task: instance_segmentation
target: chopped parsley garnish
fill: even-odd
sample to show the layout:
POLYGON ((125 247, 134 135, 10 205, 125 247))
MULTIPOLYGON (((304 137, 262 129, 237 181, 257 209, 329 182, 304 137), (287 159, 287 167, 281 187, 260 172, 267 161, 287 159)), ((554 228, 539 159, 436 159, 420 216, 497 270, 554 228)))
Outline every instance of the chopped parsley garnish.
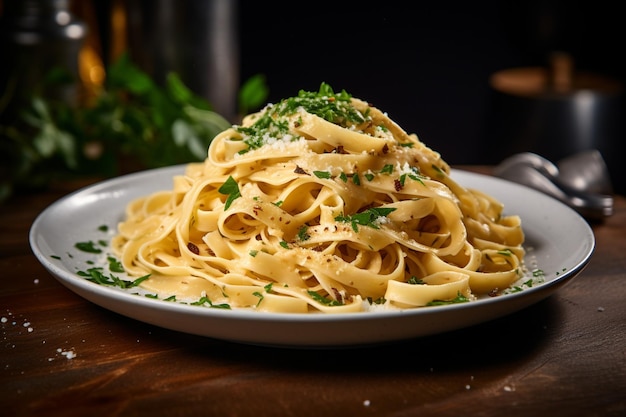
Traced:
MULTIPOLYGON (((256 291, 252 293, 254 294, 253 295, 259 298, 259 300, 257 304, 257 308, 258 307, 265 297, 261 292, 256 291)), ((268 293, 270 293, 272 290, 273 283, 270 283, 264 286, 264 290, 268 293)))
POLYGON ((507 292, 505 293, 513 293, 520 292, 524 290, 524 288, 532 288, 536 281, 532 279, 530 279, 525 281, 519 285, 514 286, 505 291, 507 292))
POLYGON ((330 122, 345 127, 361 124, 368 120, 368 114, 363 114, 352 105, 352 96, 344 90, 336 94, 327 83, 322 83, 318 92, 308 92, 300 89, 298 96, 284 99, 275 105, 268 106, 259 118, 250 126, 236 126, 235 128, 243 137, 243 142, 248 145, 248 149, 241 152, 242 153, 262 147, 269 138, 284 140, 299 140, 289 135, 289 122, 286 118, 296 113, 301 108, 330 122))
POLYGON ((380 172, 385 174, 389 174, 393 173, 394 168, 392 164, 386 164, 381 170, 380 172))
POLYGON ((316 177, 322 179, 330 179, 331 177, 331 173, 327 171, 315 171, 313 172, 316 177))
POLYGON ((203 296, 197 301, 190 303, 190 305, 200 306, 207 305, 211 308, 226 309, 231 309, 230 305, 226 303, 220 304, 213 304, 211 300, 206 296, 203 296))
POLYGON ((335 217, 335 221, 341 222, 350 223, 354 231, 358 233, 358 225, 379 229, 378 222, 379 224, 381 218, 385 217, 397 208, 373 207, 362 212, 347 216, 343 215, 335 217))
POLYGON ((298 231, 298 240, 303 241, 310 239, 310 235, 307 233, 308 229, 308 226, 306 225, 302 225, 298 231))
POLYGON ((86 242, 77 242, 75 245, 76 248, 80 250, 85 252, 99 254, 97 253, 102 253, 102 249, 98 248, 94 242, 92 241, 88 241, 86 242))
POLYGON ((406 282, 413 285, 424 285, 426 284, 423 280, 416 277, 415 276, 411 276, 411 278, 406 282))
POLYGON ((150 274, 143 276, 131 281, 127 280, 123 280, 116 276, 112 274, 106 275, 102 273, 102 268, 91 268, 86 271, 78 271, 77 274, 84 277, 89 281, 102 285, 118 287, 125 289, 136 287, 142 282, 150 277, 150 274))
POLYGON ((314 291, 308 290, 308 294, 316 301, 322 304, 330 306, 338 306, 343 305, 342 303, 336 300, 326 297, 325 297, 314 291))
POLYGON ((230 175, 227 180, 223 183, 217 191, 222 194, 227 195, 227 198, 225 204, 225 210, 227 210, 235 199, 241 197, 240 191, 237 182, 230 175))
POLYGON ((351 103, 352 96, 344 90, 337 93, 334 92, 331 86, 326 83, 322 83, 319 88, 318 92, 309 92, 302 90, 299 91, 298 96, 282 100, 276 107, 274 111, 277 115, 283 116, 292 114, 296 112, 298 108, 302 107, 308 112, 316 115, 332 123, 344 126, 355 124, 360 124, 366 121, 366 116, 354 108, 351 103))
POLYGON ((439 167, 433 164, 431 166, 437 173, 440 177, 441 177, 445 176, 445 172, 439 167))
POLYGON ((256 305, 258 307, 263 300, 264 299, 264 295, 261 293, 257 291, 256 291, 251 294, 259 298, 259 300, 256 305))
POLYGON ((109 256, 107 259, 109 263, 109 270, 112 272, 122 273, 125 272, 125 271, 120 261, 113 257, 109 256))
POLYGON ((371 304, 378 305, 382 305, 386 303, 387 301, 384 297, 380 297, 376 299, 375 300, 370 297, 367 297, 367 301, 371 304))
POLYGON ((432 306, 445 305, 461 303, 469 302, 470 300, 465 296, 459 292, 458 292, 456 297, 454 299, 448 300, 433 300, 425 305, 432 306))

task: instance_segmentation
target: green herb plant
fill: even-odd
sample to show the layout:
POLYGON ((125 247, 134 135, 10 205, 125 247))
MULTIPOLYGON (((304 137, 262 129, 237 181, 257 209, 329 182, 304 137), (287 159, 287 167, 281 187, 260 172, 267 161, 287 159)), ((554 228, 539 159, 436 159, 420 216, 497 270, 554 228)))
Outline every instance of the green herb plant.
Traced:
MULTIPOLYGON (((123 55, 107 68, 105 83, 93 99, 78 106, 36 93, 45 89, 35 87, 28 101, 16 111, 17 117, 10 121, 3 120, 0 130, 0 202, 19 189, 39 189, 54 180, 85 176, 109 177, 132 171, 198 161, 206 158, 208 146, 215 135, 238 122, 227 120, 213 110, 211 104, 188 89, 176 73, 170 73, 164 86, 157 85, 148 75, 132 63, 127 55, 123 55)), ((268 93, 264 77, 258 74, 246 81, 241 87, 238 95, 239 111, 246 113, 261 106, 266 100, 268 93)), ((63 77, 55 77, 57 83, 63 77)))

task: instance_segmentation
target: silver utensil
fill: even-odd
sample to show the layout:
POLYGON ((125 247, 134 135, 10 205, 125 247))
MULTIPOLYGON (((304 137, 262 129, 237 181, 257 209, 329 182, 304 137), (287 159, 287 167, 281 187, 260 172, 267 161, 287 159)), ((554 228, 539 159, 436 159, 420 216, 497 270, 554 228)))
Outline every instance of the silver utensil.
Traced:
POLYGON ((573 208, 586 218, 590 220, 600 220, 613 214, 613 206, 612 187, 605 164, 598 151, 586 151, 561 160, 557 165, 535 153, 529 152, 518 153, 507 158, 495 167, 494 174, 499 177, 534 188, 559 200, 573 208))
POLYGON ((600 152, 594 148, 586 151, 579 152, 558 161, 558 175, 561 181, 578 190, 593 193, 610 195, 614 193, 609 173, 608 168, 600 152))

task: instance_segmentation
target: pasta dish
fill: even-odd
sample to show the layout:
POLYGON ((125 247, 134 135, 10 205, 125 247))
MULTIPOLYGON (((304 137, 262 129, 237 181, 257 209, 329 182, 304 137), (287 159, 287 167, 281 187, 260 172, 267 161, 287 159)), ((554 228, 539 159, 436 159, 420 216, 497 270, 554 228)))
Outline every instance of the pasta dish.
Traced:
POLYGON ((205 162, 187 164, 184 175, 173 177, 173 188, 138 198, 129 204, 111 245, 128 275, 144 278, 140 286, 164 299, 203 300, 212 307, 241 308, 290 313, 341 313, 367 311, 374 309, 404 309, 459 302, 470 302, 480 295, 498 295, 523 276, 524 237, 519 216, 504 214, 503 204, 483 191, 468 189, 454 181, 448 164, 414 134, 409 134, 378 108, 324 83, 314 92, 300 91, 298 95, 267 106, 216 136, 210 144, 205 162))

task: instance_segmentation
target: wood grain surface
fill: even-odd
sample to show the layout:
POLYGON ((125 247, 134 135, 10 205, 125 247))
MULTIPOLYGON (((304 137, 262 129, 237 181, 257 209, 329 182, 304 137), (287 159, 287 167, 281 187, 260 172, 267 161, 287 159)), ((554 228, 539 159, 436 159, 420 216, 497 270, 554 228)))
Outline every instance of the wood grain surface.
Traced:
MULTIPOLYGON (((444 334, 375 347, 319 350, 274 348, 243 345, 174 332, 123 317, 84 300, 57 282, 37 261, 29 247, 28 232, 35 217, 53 201, 90 182, 82 181, 56 185, 39 193, 15 196, 0 206, 0 416, 257 416, 464 416, 626 416, 626 198, 616 195, 614 215, 592 226, 597 240, 596 250, 585 271, 551 297, 517 313, 484 324, 444 334)), ((462 167, 484 173, 485 167, 462 167)))

